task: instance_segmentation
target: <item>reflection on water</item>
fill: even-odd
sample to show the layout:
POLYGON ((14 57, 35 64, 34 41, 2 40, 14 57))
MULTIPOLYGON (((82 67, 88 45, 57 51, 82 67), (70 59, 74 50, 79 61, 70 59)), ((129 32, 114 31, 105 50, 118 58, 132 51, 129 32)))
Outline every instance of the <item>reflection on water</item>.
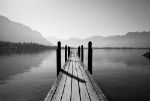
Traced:
POLYGON ((93 63, 93 74, 96 81, 106 95, 109 100, 110 101, 150 101, 150 76, 150 64, 149 60, 142 56, 147 50, 136 50, 124 49, 126 50, 120 49, 116 50, 116 49, 101 49, 97 50, 94 50, 93 52, 94 56, 92 57, 94 58, 93 63))
POLYGON ((39 55, 39 51, 35 52, 32 51, 30 54, 30 52, 26 53, 22 53, 21 55, 20 51, 17 55, 16 51, 14 52, 15 51, 6 50, 8 51, 3 51, 3 53, 1 50, 0 61, 0 66, 1 64, 0 73, 0 80, 8 79, 9 76, 17 74, 23 72, 27 71, 32 67, 38 66, 43 59, 48 55, 50 55, 53 53, 51 52, 47 53, 47 51, 46 53, 44 49, 39 55), (7 53, 8 52, 8 55, 7 53), (44 54, 41 54, 42 53, 44 54))
POLYGON ((16 55, 14 54, 19 55, 24 55, 22 54, 28 55, 26 54, 31 55, 35 55, 49 50, 47 49, 41 49, 43 48, 39 49, 36 49, 32 48, 34 49, 26 48, 13 48, 11 49, 0 49, 0 56, 5 56, 16 55))
MULTIPOLYGON (((54 50, 43 50, 37 51, 33 50, 35 51, 30 52, 32 51, 25 52, 21 51, 22 52, 17 53, 17 51, 12 51, 7 52, 1 51, 0 58, 0 101, 41 101, 44 99, 56 78, 56 51, 54 50)), ((64 61, 62 61, 62 64, 64 64, 64 61)), ((64 56, 61 57, 64 58, 64 56)))
MULTIPOLYGON (((105 94, 109 101, 150 101, 150 67, 150 63, 148 59, 142 56, 147 50, 143 50, 115 49, 95 49, 93 52, 93 74, 94 78, 105 94)), ((15 51, 0 51, 0 101, 43 101, 49 90, 53 84, 56 78, 56 50, 51 50, 43 51, 41 50, 37 52, 35 50, 30 52, 31 51, 19 51, 13 50, 15 51)), ((87 64, 87 50, 85 50, 84 63, 87 64)), ((64 50, 62 50, 62 67, 64 63, 64 50)))

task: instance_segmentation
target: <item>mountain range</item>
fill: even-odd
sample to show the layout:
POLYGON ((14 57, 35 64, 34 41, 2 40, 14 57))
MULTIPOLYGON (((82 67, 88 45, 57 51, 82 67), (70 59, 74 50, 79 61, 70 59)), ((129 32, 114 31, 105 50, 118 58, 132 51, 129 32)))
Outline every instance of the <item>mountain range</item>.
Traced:
POLYGON ((37 31, 32 30, 32 29, 27 26, 24 25, 20 23, 15 22, 10 20, 6 17, 2 16, 0 16, 0 41, 20 42, 33 42, 45 45, 54 46, 52 45, 57 45, 57 41, 61 41, 63 46, 67 45, 76 47, 80 45, 84 45, 86 48, 89 41, 92 41, 93 45, 93 47, 122 47, 145 48, 150 47, 150 31, 136 32, 129 32, 124 35, 109 36, 107 37, 99 36, 95 36, 83 39, 77 38, 71 38, 66 40, 58 39, 54 37, 46 37, 46 40, 42 35, 42 34, 37 31))
POLYGON ((66 45, 73 46, 77 47, 75 46, 84 45, 86 48, 89 41, 92 41, 93 45, 93 47, 101 47, 99 48, 104 47, 124 47, 141 48, 150 47, 150 31, 144 31, 142 32, 128 32, 127 34, 123 35, 110 36, 106 37, 100 36, 95 36, 83 39, 76 38, 72 38, 67 40, 63 40, 55 38, 54 37, 52 41, 52 38, 48 38, 46 39, 51 40, 52 43, 56 45, 59 40, 61 41, 63 46, 66 45))
POLYGON ((27 26, 23 25, 23 24, 12 21, 7 18, 3 16, 0 16, 0 41, 18 42, 29 42, 40 43, 38 44, 53 46, 53 44, 51 43, 42 36, 42 34, 37 31, 33 31, 32 29, 27 26))

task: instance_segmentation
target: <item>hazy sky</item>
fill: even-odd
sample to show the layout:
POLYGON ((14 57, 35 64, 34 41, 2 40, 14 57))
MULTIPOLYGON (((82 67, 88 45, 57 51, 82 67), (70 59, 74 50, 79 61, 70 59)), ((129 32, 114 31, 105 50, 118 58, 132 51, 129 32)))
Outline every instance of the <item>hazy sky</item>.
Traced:
POLYGON ((38 31, 42 33, 45 37, 52 36, 65 39, 65 38, 76 37, 80 38, 89 37, 95 35, 109 36, 110 35, 121 35, 126 33, 130 31, 142 31, 144 30, 149 31, 150 29, 150 0, 0 0, 0 15, 1 15, 5 16, 14 21, 16 21, 24 24, 27 25, 33 29, 38 31))

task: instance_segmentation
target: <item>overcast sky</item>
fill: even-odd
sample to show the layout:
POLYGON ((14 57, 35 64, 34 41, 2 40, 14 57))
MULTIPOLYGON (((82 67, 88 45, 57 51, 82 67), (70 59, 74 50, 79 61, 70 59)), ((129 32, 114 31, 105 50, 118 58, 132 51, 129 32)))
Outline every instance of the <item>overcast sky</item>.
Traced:
POLYGON ((5 16, 14 21, 22 23, 31 27, 31 28, 40 32, 46 37, 53 36, 58 38, 62 38, 64 39, 73 37, 82 38, 88 37, 96 35, 106 36, 117 35, 121 35, 125 34, 130 31, 142 31, 144 30, 149 31, 150 29, 150 0, 0 0, 0 15, 1 15, 5 16))

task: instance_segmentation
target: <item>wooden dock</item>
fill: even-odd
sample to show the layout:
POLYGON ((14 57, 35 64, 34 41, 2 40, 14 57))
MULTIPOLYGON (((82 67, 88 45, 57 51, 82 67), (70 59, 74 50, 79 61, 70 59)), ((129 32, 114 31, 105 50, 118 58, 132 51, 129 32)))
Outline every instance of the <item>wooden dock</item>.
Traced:
POLYGON ((62 69, 60 71, 56 81, 55 82, 53 86, 47 95, 44 101, 107 101, 106 97, 97 85, 93 79, 91 74, 88 70, 84 65, 80 58, 79 58, 77 50, 71 50, 70 55, 62 69))

